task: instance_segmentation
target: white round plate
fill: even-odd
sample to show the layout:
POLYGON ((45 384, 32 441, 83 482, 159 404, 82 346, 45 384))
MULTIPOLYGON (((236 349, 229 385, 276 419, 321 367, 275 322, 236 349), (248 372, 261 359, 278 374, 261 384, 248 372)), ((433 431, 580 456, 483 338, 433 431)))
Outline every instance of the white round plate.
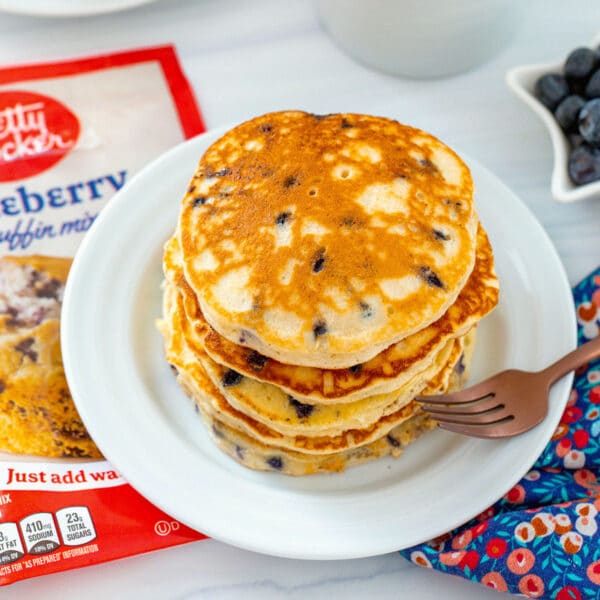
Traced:
MULTIPOLYGON (((526 473, 551 437, 566 403, 572 379, 566 378, 552 388, 548 418, 534 430, 513 439, 498 441, 473 439, 437 430, 414 442, 400 459, 383 459, 341 473, 294 478, 273 472, 254 472, 239 465, 215 448, 190 402, 178 386, 163 356, 162 341, 154 325, 161 312, 161 248, 176 226, 182 196, 205 148, 224 132, 215 130, 178 146, 144 169, 111 200, 87 235, 75 259, 67 285, 62 316, 63 357, 72 394, 88 430, 109 461, 145 497, 178 520, 214 538, 247 549, 280 556, 317 559, 352 558, 385 553, 431 539, 477 515, 504 494, 526 473)), ((571 292, 560 261, 546 233, 518 198, 487 170, 474 161, 469 161, 476 182, 478 211, 494 245, 502 297, 496 311, 481 323, 472 380, 476 380, 508 367, 539 369, 576 346, 576 330, 571 292)))
POLYGON ((86 16, 101 14, 129 9, 156 0, 0 0, 0 10, 12 13, 35 16, 52 17, 63 17, 86 16))

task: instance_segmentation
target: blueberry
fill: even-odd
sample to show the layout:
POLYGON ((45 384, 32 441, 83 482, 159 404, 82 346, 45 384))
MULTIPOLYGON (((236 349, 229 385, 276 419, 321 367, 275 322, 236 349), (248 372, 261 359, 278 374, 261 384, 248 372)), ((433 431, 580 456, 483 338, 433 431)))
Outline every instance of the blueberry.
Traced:
POLYGON ((313 328, 313 334, 315 339, 318 337, 326 334, 328 330, 325 321, 321 320, 319 320, 314 323, 313 328))
POLYGON ((278 225, 284 225, 288 220, 291 216, 290 212, 286 211, 279 214, 274 222, 278 225))
POLYGON ((276 470, 281 470, 283 467, 283 461, 281 457, 277 456, 272 456, 274 457, 271 457, 266 461, 268 465, 272 468, 276 470))
POLYGON ((239 384, 243 376, 239 373, 232 369, 228 369, 224 374, 222 378, 222 385, 225 387, 235 386, 235 385, 239 384))
POLYGON ((579 114, 579 132, 585 140, 590 144, 596 146, 600 146, 600 97, 587 102, 582 108, 579 114))
POLYGON ((579 146, 583 143, 584 143, 583 137, 578 133, 568 134, 568 139, 570 144, 572 148, 575 148, 579 146))
POLYGON ((362 364, 359 363, 348 368, 349 371, 354 374, 359 373, 362 369, 362 364))
POLYGON ((246 356, 246 361, 249 366, 255 371, 259 371, 263 369, 268 359, 267 357, 254 350, 246 356))
POLYGON ((359 305, 361 312, 361 317, 366 318, 370 317, 374 314, 372 308, 367 302, 361 301, 359 305))
POLYGON ((585 96, 589 98, 595 98, 600 97, 600 69, 593 74, 587 83, 585 87, 585 96))
POLYGON ((390 445, 397 448, 401 446, 400 442, 394 437, 390 434, 388 434, 386 438, 390 445))
POLYGON ((438 240, 446 241, 450 239, 448 235, 441 231, 436 229, 433 229, 433 234, 435 239, 438 240))
POLYGON ((588 79, 581 80, 569 80, 570 95, 577 95, 585 98, 586 96, 585 90, 588 79))
POLYGON ((534 88, 534 94, 549 110, 554 110, 558 103, 569 94, 569 86, 564 76, 557 74, 547 74, 540 77, 536 82, 534 88))
POLYGON ((466 368, 466 366, 464 360, 464 352, 460 357, 458 362, 457 363, 454 367, 454 371, 459 375, 461 375, 465 372, 466 368))
POLYGON ((433 287, 444 288, 444 284, 436 273, 429 267, 424 266, 420 268, 419 273, 420 277, 430 286, 433 287))
POLYGON ((434 172, 438 170, 435 164, 431 161, 427 159, 421 159, 417 162, 426 170, 432 172, 434 172))
POLYGON ((323 268, 325 260, 325 256, 319 256, 315 261, 313 265, 313 272, 316 273, 320 272, 323 268))
POLYGON ((597 62, 597 58, 596 54, 591 48, 581 47, 572 51, 567 58, 564 68, 565 77, 569 79, 579 80, 588 78, 595 69, 597 62))
POLYGON ((577 185, 585 184, 600 179, 600 150, 592 147, 585 143, 576 148, 570 153, 568 166, 569 174, 573 182, 577 185))
POLYGON ((222 439, 224 437, 223 433, 219 430, 215 424, 212 425, 212 430, 215 436, 222 439))
POLYGON ((321 247, 314 256, 313 261, 312 270, 314 273, 318 273, 323 270, 324 265, 326 260, 325 253, 325 249, 321 247))
POLYGON ((195 207, 200 206, 205 204, 207 199, 205 196, 198 196, 193 199, 193 206, 195 207))
POLYGON ((289 400, 290 404, 295 410, 297 415, 299 419, 305 418, 311 415, 315 408, 313 405, 309 404, 302 403, 289 395, 289 400))
POLYGON ((554 114, 558 123, 565 132, 577 132, 579 112, 586 102, 585 99, 577 95, 569 95, 559 103, 554 114))

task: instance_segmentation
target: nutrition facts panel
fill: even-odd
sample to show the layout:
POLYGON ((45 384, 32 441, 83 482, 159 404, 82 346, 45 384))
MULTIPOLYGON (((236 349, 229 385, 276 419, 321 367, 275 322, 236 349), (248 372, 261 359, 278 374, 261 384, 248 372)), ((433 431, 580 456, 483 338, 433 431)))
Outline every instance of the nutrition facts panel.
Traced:
POLYGON ((59 547, 60 542, 52 514, 48 512, 41 512, 29 515, 20 521, 19 525, 25 544, 27 553, 35 555, 49 552, 59 547))
POLYGON ((24 555, 24 549, 19 534, 17 524, 12 522, 0 524, 0 565, 9 563, 19 559, 24 555))
POLYGON ((19 524, 25 545, 28 554, 44 554, 56 549, 61 545, 51 513, 40 512, 28 516, 21 520, 19 524))
POLYGON ((23 518, 17 523, 12 522, 0 523, 0 566, 14 562, 27 555, 42 555, 50 553, 61 546, 82 546, 96 539, 97 535, 89 509, 85 506, 70 506, 58 510, 54 513, 48 512, 33 513, 23 518))

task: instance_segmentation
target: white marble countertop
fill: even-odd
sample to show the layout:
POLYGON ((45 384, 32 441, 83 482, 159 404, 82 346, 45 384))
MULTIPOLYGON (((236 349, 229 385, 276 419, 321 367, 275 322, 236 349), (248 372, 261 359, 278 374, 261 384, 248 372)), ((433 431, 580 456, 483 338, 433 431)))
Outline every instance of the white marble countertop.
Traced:
MULTIPOLYGON (((564 263, 572 284, 600 264, 600 201, 561 206, 552 200, 549 189, 552 154, 550 140, 541 123, 506 89, 504 73, 517 64, 560 60, 574 47, 588 43, 598 31, 600 6, 593 0, 570 3, 553 0, 522 2, 512 43, 491 61, 471 72, 447 80, 413 81, 390 77, 358 65, 340 51, 321 30, 309 1, 164 0, 129 11, 91 18, 49 19, 0 14, 0 55, 4 64, 59 59, 117 49, 173 42, 200 103, 208 128, 230 123, 271 110, 297 108, 317 112, 364 112, 389 116, 430 131, 460 151, 476 158, 503 179, 527 204, 549 233, 564 263)), ((87 568, 25 581, 1 590, 1 597, 60 599, 75 595, 87 598, 261 598, 367 598, 498 598, 480 586, 411 565, 395 554, 349 561, 319 562, 273 558, 244 551, 210 540, 87 568)))

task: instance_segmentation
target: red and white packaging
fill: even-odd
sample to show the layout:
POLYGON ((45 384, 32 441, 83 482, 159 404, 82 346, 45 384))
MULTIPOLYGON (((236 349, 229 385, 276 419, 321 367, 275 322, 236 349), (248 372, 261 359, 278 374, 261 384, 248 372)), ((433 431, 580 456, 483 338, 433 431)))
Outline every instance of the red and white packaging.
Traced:
MULTIPOLYGON (((193 93, 171 45, 66 61, 0 69, 0 258, 17 256, 26 261, 28 256, 71 257, 107 201, 144 165, 178 143, 205 130, 193 93)), ((43 574, 84 566, 200 539, 204 537, 160 511, 130 487, 107 461, 16 453, 0 452, 0 585, 43 574)), ((0 378, 0 438, 11 439, 10 421, 2 412, 15 404, 8 395, 16 392, 0 378)), ((38 348, 21 340, 17 346, 24 362, 37 358, 38 348)), ((3 299, 7 292, 0 288, 0 315, 6 323, 14 312, 3 299)), ((11 336, 0 328, 0 345, 11 336)), ((46 286, 40 296, 51 294, 46 286)))

